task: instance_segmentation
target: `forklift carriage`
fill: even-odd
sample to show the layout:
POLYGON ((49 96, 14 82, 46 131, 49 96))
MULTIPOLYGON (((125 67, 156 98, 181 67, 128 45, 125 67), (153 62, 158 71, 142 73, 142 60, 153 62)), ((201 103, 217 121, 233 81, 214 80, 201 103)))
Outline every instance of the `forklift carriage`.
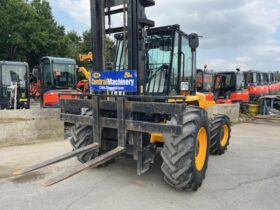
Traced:
POLYGON ((183 118, 183 112, 187 104, 183 103, 165 103, 169 100, 177 100, 182 101, 183 97, 178 96, 176 97, 126 96, 110 96, 110 100, 107 100, 106 96, 102 95, 96 95, 92 96, 88 95, 88 97, 92 97, 92 99, 83 99, 87 95, 74 95, 79 97, 82 99, 61 99, 61 120, 70 123, 74 123, 84 125, 93 126, 93 139, 92 143, 98 144, 103 152, 111 150, 117 147, 121 149, 125 154, 131 156, 134 160, 138 160, 137 167, 137 174, 140 175, 149 169, 150 165, 153 161, 153 151, 155 148, 149 147, 145 147, 150 141, 150 133, 168 133, 174 135, 178 135, 182 132, 183 118), (75 107, 83 113, 83 109, 87 109, 92 110, 92 116, 84 115, 76 115, 67 113, 63 110, 71 108, 71 107, 75 107), (159 123, 157 123, 166 119, 170 119, 174 115, 178 116, 177 121, 174 125, 159 123), (110 138, 116 141, 104 141, 104 136, 111 134, 118 135, 110 138))

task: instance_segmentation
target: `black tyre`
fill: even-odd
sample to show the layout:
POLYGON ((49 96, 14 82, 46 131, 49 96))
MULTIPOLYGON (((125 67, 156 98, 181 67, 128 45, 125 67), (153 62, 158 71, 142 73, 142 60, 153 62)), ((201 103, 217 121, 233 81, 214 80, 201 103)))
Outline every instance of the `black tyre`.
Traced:
MULTIPOLYGON (((165 141, 164 146, 161 152, 161 155, 163 159, 163 163, 161 168, 164 175, 164 180, 171 186, 180 190, 197 190, 201 185, 205 175, 208 163, 209 149, 210 140, 208 119, 206 111, 198 107, 192 106, 188 106, 184 113, 183 120, 183 131, 181 135, 175 136, 168 134, 164 136, 165 141)), ((177 123, 176 117, 173 117, 168 123, 173 125, 177 123)))
MULTIPOLYGON (((91 126, 87 126, 75 124, 76 125, 72 127, 71 132, 70 138, 70 142, 75 150, 86 146, 93 143, 93 130, 91 126)), ((96 157, 99 154, 95 151, 90 151, 88 152, 77 156, 77 159, 82 163, 84 163, 96 157)), ((92 116, 92 111, 90 110, 88 110, 83 113, 81 115, 92 116)))
POLYGON ((210 148, 210 154, 216 155, 220 155, 224 154, 228 147, 231 135, 231 126, 230 119, 225 115, 216 115, 213 120, 210 121, 210 137, 211 141, 210 148))

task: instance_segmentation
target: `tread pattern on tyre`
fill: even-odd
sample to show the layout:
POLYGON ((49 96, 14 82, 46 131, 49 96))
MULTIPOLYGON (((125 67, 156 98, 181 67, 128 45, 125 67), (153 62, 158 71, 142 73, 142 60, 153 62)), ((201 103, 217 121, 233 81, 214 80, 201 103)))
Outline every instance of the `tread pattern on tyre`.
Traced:
MULTIPOLYGON (((205 173, 207 168, 208 158, 208 152, 205 162, 204 168, 200 172, 196 171, 195 164, 195 153, 196 141, 198 129, 202 126, 206 128, 208 137, 208 150, 209 148, 209 132, 207 112, 199 107, 188 106, 185 111, 183 118, 183 130, 182 134, 178 136, 174 136, 170 134, 166 134, 164 137, 165 141, 164 146, 161 152, 163 163, 161 168, 164 175, 164 180, 171 186, 177 189, 182 190, 196 190, 200 187, 202 182, 205 177, 205 173)), ((170 124, 176 124, 176 116, 167 123, 170 124)))
POLYGON ((231 126, 230 119, 225 115, 216 115, 210 122, 210 154, 216 155, 220 155, 224 154, 227 149, 231 135, 231 126), (227 124, 229 128, 229 138, 226 145, 223 148, 220 144, 221 130, 223 126, 223 125, 227 124))
MULTIPOLYGON (((88 126, 76 124, 72 127, 71 132, 70 142, 73 147, 74 150, 81 148, 93 143, 93 139, 92 135, 93 129, 92 131, 92 126, 88 126)), ((78 155, 77 158, 81 163, 84 163, 96 157, 97 156, 97 152, 95 151, 89 151, 89 152, 82 154, 78 155)), ((85 111, 80 115, 88 116, 92 116, 92 110, 89 110, 89 109, 85 111)))

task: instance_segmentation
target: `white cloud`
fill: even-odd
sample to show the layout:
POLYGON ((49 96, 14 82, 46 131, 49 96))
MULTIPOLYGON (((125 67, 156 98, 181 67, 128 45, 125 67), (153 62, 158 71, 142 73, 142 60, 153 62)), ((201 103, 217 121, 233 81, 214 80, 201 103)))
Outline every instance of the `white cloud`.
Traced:
POLYGON ((65 12, 77 22, 85 25, 89 27, 90 27, 90 0, 49 0, 49 1, 53 7, 57 7, 61 10, 65 12))
MULTIPOLYGON (((278 69, 280 48, 280 11, 280 0, 236 0, 232 1, 218 0, 156 0, 156 6, 148 9, 147 10, 148 17, 156 21, 156 25, 180 24, 183 30, 188 33, 192 32, 196 32, 205 37, 201 41, 199 52, 199 65, 207 63, 214 69, 230 69, 238 67, 246 69, 248 68, 253 69, 278 69), (276 39, 277 35, 279 40, 276 39)), ((52 5, 59 8, 63 11, 68 13, 76 22, 90 27, 90 0, 50 0, 52 5)))

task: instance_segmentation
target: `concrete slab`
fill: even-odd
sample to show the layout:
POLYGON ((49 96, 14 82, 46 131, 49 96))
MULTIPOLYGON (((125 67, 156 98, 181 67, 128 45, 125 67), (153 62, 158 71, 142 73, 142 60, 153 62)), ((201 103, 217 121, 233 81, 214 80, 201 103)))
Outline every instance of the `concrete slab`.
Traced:
POLYGON ((210 156, 207 175, 202 187, 196 192, 179 192, 169 187, 164 183, 160 169, 161 159, 157 159, 155 164, 150 171, 142 176, 136 176, 136 162, 125 159, 119 159, 106 167, 88 170, 61 183, 45 189, 40 184, 43 180, 48 179, 59 173, 79 164, 75 159, 55 165, 23 177, 13 178, 8 176, 13 169, 52 157, 71 150, 70 145, 66 142, 59 142, 12 147, 0 148, 0 203, 1 209, 28 210, 38 209, 42 210, 79 209, 111 209, 128 210, 132 209, 147 210, 157 209, 162 210, 215 209, 219 210, 254 209, 279 209, 280 203, 280 139, 279 126, 258 124, 240 124, 233 127, 232 138, 229 149, 224 156, 210 156))
POLYGON ((239 121, 240 109, 240 104, 236 103, 234 104, 218 104, 214 106, 207 109, 209 118, 210 117, 213 117, 214 115, 221 114, 227 115, 230 118, 231 122, 237 122, 239 121))
POLYGON ((14 145, 23 144, 28 144, 40 141, 51 141, 58 138, 62 138, 64 134, 64 124, 59 120, 60 109, 45 109, 35 108, 30 110, 0 110, 0 146, 14 145))

